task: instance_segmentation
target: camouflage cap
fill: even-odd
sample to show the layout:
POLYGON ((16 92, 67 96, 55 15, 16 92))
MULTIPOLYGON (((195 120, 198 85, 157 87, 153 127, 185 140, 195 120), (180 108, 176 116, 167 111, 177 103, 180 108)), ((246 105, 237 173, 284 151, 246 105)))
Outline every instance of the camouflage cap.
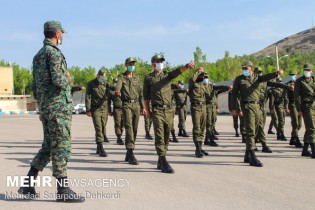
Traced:
POLYGON ((306 63, 303 67, 304 70, 313 70, 313 65, 311 64, 306 63))
POLYGON ((261 67, 255 67, 254 69, 254 73, 261 73, 262 71, 261 67))
POLYGON ((165 61, 165 60, 164 56, 160 54, 158 54, 154 55, 151 59, 151 62, 157 61, 162 60, 160 61, 165 61))
POLYGON ((64 33, 65 33, 65 31, 60 22, 58 21, 53 20, 51 21, 47 21, 44 25, 44 31, 52 31, 54 32, 59 29, 60 30, 64 33))
POLYGON ((297 71, 293 70, 291 70, 289 74, 292 75, 297 75, 297 71))
POLYGON ((130 57, 125 60, 125 64, 127 64, 131 62, 137 62, 137 59, 133 57, 130 57))
POLYGON ((184 85, 183 84, 185 83, 181 80, 177 82, 179 83, 178 84, 184 85))
POLYGON ((98 72, 98 74, 101 78, 105 80, 106 78, 106 69, 102 67, 98 72))
POLYGON ((242 67, 254 66, 252 62, 247 60, 248 61, 244 61, 241 66, 242 67))

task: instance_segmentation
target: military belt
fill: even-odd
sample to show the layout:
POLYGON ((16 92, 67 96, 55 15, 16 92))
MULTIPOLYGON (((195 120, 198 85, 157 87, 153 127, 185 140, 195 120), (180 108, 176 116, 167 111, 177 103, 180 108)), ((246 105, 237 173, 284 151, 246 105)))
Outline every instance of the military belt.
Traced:
POLYGON ((203 105, 207 103, 203 102, 193 102, 190 104, 197 105, 203 105))
POLYGON ((134 103, 138 102, 138 99, 135 99, 131 100, 123 100, 124 103, 134 103))
POLYGON ((257 101, 244 101, 243 104, 259 104, 261 102, 257 101))
POLYGON ((165 105, 152 105, 153 108, 170 108, 173 106, 171 105, 167 105, 163 104, 165 105))

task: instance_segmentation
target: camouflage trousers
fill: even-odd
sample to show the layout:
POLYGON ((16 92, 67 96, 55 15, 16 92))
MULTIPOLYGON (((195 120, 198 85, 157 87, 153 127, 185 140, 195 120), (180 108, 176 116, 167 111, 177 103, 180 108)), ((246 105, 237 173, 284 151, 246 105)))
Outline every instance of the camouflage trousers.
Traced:
POLYGON ((95 132, 95 137, 96 143, 100 143, 104 142, 104 138, 106 134, 106 126, 108 118, 108 110, 106 109, 98 109, 92 112, 92 118, 94 126, 95 132))
POLYGON ((202 142, 204 139, 204 134, 206 126, 206 105, 204 105, 192 104, 191 109, 191 114, 193 126, 193 141, 196 142, 202 142))
POLYGON ((258 127, 255 139, 255 143, 261 143, 262 146, 265 147, 267 146, 265 134, 264 130, 266 122, 267 112, 264 105, 260 105, 260 109, 261 113, 260 112, 261 120, 258 121, 258 127))
POLYGON ((44 133, 44 139, 42 145, 42 147, 36 155, 30 165, 40 171, 42 171, 47 164, 52 160, 52 164, 53 176, 56 178, 60 178, 67 177, 67 163, 70 159, 71 153, 71 110, 69 110, 56 113, 52 114, 54 115, 43 113, 41 115, 41 119, 43 127, 44 133))
POLYGON ((150 132, 150 131, 152 124, 152 119, 146 117, 146 115, 144 115, 145 129, 146 132, 150 132))
POLYGON ((214 104, 207 104, 206 107, 206 134, 209 138, 211 135, 211 134, 214 130, 215 122, 216 118, 215 114, 216 116, 216 105, 214 104))
POLYGON ((114 123, 115 131, 116 136, 121 136, 123 132, 123 124, 122 109, 114 108, 113 115, 114 119, 114 123))

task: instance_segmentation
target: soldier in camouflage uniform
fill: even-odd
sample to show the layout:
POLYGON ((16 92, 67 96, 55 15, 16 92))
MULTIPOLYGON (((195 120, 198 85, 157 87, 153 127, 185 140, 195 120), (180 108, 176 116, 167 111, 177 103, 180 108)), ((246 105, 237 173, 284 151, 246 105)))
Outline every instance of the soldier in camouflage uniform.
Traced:
MULTIPOLYGON (((110 104, 111 104, 112 101, 113 106, 109 106, 109 116, 113 116, 114 117, 114 121, 115 133, 117 137, 117 144, 122 145, 124 145, 124 143, 121 137, 123 132, 123 125, 122 106, 122 102, 120 97, 116 95, 114 90, 110 90, 108 99, 110 104), (113 107, 113 111, 112 109, 113 107)), ((117 84, 117 79, 114 79, 112 84, 113 88, 116 88, 117 84)))
POLYGON ((86 90, 86 95, 85 99, 86 107, 86 112, 87 116, 92 117, 93 122, 95 131, 95 139, 97 146, 96 153, 101 157, 107 157, 107 154, 103 147, 103 143, 105 139, 106 133, 106 126, 108 117, 108 113, 110 102, 108 98, 110 87, 107 81, 106 74, 106 70, 102 67, 98 72, 98 73, 96 78, 88 82, 86 90))
POLYGON ((237 106, 238 97, 240 100, 240 104, 244 118, 245 125, 246 131, 246 150, 244 160, 244 162, 248 163, 252 166, 262 167, 263 165, 257 158, 254 151, 256 147, 255 142, 256 133, 259 126, 259 121, 263 120, 260 107, 260 92, 259 87, 261 82, 265 82, 274 78, 283 73, 283 71, 281 70, 274 73, 270 73, 262 76, 254 75, 253 69, 253 63, 249 61, 245 61, 242 65, 242 74, 235 79, 231 98, 232 104, 232 115, 238 115, 237 106))
POLYGON ((155 137, 155 146, 157 153, 159 157, 157 167, 159 169, 164 173, 174 173, 174 171, 166 159, 166 155, 168 150, 170 131, 171 130, 174 118, 173 117, 174 113, 172 109, 172 98, 171 81, 183 72, 187 70, 188 68, 192 69, 194 66, 193 62, 169 72, 163 71, 165 58, 160 54, 152 56, 151 61, 153 68, 154 66, 154 71, 146 75, 144 79, 144 84, 143 91, 145 106, 146 111, 149 118, 153 117, 153 122, 155 137), (150 101, 152 105, 152 111, 151 113, 150 106, 150 101))
MULTIPOLYGON (((283 88, 274 88, 272 92, 273 96, 274 104, 273 102, 274 108, 273 106, 274 113, 276 113, 278 121, 277 124, 277 140, 285 141, 287 140, 284 134, 285 115, 285 107, 287 107, 286 92, 283 88)), ((280 83, 282 82, 282 79, 281 78, 277 78, 276 81, 280 83)))
POLYGON ((315 158, 315 145, 314 147, 315 139, 315 83, 315 77, 312 76, 313 70, 313 65, 309 64, 305 64, 303 68, 304 68, 304 75, 296 80, 294 90, 295 100, 296 106, 298 113, 298 115, 303 117, 304 123, 305 125, 304 144, 303 150, 301 156, 311 156, 311 158, 315 158), (312 153, 307 150, 310 145, 312 153))
POLYGON ((186 119, 187 113, 187 104, 186 106, 187 100, 187 90, 185 90, 185 86, 183 81, 178 81, 177 86, 176 84, 176 89, 174 89, 175 98, 176 104, 176 109, 178 117, 178 127, 179 129, 178 136, 189 137, 189 136, 186 131, 185 126, 186 119))
POLYGON ((30 186, 30 180, 34 179, 38 176, 38 172, 43 170, 46 165, 52 160, 53 176, 58 180, 57 185, 58 189, 56 197, 58 202, 84 202, 85 198, 78 195, 69 188, 64 185, 67 178, 67 164, 71 155, 71 121, 72 109, 71 80, 70 74, 67 70, 67 64, 64 56, 58 47, 62 42, 64 30, 59 21, 49 21, 44 24, 44 34, 45 36, 44 45, 41 49, 35 56, 33 60, 33 79, 32 88, 35 98, 39 104, 40 114, 40 118, 42 122, 44 130, 44 139, 41 148, 31 163, 31 168, 29 172, 27 181, 28 187, 21 187, 18 192, 25 195, 32 196, 36 195, 35 188, 30 186))
POLYGON ((127 70, 125 73, 118 75, 118 80, 116 90, 115 88, 116 95, 120 96, 122 101, 123 120, 126 134, 125 135, 125 146, 127 151, 126 154, 125 161, 132 165, 138 165, 139 163, 135 157, 133 151, 135 148, 135 144, 137 133, 140 114, 146 114, 144 109, 142 93, 138 76, 134 74, 135 67, 135 63, 137 62, 136 58, 130 57, 125 60, 125 66, 127 70))
POLYGON ((298 136, 298 132, 301 128, 302 122, 302 117, 298 115, 295 103, 294 92, 294 84, 296 80, 296 78, 297 72, 293 70, 293 71, 290 72, 290 81, 285 84, 291 89, 288 89, 286 93, 286 97, 288 101, 288 107, 285 108, 289 110, 289 111, 291 119, 291 124, 292 128, 291 137, 289 144, 290 145, 295 145, 296 148, 302 148, 303 146, 300 141, 298 136))

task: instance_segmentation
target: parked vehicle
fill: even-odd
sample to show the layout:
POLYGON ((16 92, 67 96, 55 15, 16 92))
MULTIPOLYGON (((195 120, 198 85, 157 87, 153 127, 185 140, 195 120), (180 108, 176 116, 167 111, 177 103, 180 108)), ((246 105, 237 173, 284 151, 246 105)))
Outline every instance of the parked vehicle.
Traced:
POLYGON ((72 113, 74 114, 78 114, 86 112, 86 109, 85 104, 77 104, 73 106, 73 107, 72 113))

